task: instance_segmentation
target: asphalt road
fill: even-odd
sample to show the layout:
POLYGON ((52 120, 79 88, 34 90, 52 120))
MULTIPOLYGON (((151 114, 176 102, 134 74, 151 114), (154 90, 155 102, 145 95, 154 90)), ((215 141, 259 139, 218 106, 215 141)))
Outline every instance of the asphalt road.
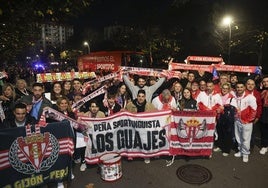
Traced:
POLYGON ((68 187, 75 188, 81 188, 90 183, 94 184, 94 188, 174 188, 178 187, 185 188, 195 187, 208 188, 252 188, 263 188, 268 187, 268 153, 264 155, 259 154, 259 147, 255 146, 249 158, 249 163, 242 163, 242 158, 237 158, 233 157, 234 151, 227 157, 222 156, 221 152, 214 152, 212 158, 207 158, 199 157, 195 158, 187 157, 177 157, 172 165, 168 167, 166 165, 166 161, 167 157, 161 157, 158 159, 153 159, 150 164, 145 164, 143 160, 139 159, 136 159, 132 161, 128 161, 125 159, 121 159, 123 176, 119 179, 113 182, 108 182, 101 179, 100 168, 98 165, 89 166, 85 172, 80 172, 79 169, 80 165, 76 165, 74 168, 75 179, 70 183, 68 187), (186 164, 196 164, 204 166, 212 172, 212 179, 207 183, 200 185, 193 185, 184 182, 177 177, 176 172, 179 167, 186 164))

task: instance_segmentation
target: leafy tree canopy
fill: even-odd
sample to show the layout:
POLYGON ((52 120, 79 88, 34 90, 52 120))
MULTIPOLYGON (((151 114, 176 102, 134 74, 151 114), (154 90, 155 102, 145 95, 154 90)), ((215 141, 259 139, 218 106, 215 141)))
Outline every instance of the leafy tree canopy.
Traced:
POLYGON ((39 32, 40 32, 38 24, 43 23, 60 22, 66 22, 70 18, 76 16, 83 11, 83 9, 89 6, 92 0, 46 0, 42 1, 38 0, 0 0, 0 61, 13 61, 17 59, 24 51, 34 46, 39 36, 39 32))

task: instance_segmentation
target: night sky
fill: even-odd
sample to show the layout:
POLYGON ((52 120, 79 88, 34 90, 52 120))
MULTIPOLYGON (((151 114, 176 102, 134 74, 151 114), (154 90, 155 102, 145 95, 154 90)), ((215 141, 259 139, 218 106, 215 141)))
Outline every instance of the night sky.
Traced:
MULTIPOLYGON (((264 31, 268 31, 268 0, 193 0, 188 1, 184 4, 179 4, 179 6, 174 6, 174 0, 95 0, 87 10, 76 19, 74 23, 75 29, 75 34, 78 34, 86 28, 97 30, 102 33, 104 27, 115 25, 147 27, 148 26, 158 27, 162 29, 177 28, 183 30, 184 33, 189 35, 184 44, 188 51, 181 55, 181 59, 185 58, 188 55, 207 55, 216 56, 221 55, 216 48, 209 46, 198 47, 198 40, 195 41, 191 36, 191 32, 198 32, 199 37, 203 37, 203 34, 214 33, 217 28, 222 27, 222 18, 227 15, 231 15, 233 18, 233 26, 238 26, 240 33, 246 32, 248 31, 243 31, 241 26, 245 26, 264 31)), ((253 55, 252 60, 247 57, 234 62, 244 63, 245 61, 252 65, 256 63, 256 55, 253 55)), ((266 46, 264 53, 263 62, 268 61, 268 51, 266 46)), ((91 50, 95 50, 93 45, 91 50)))
POLYGON ((183 4, 178 7, 172 6, 173 0, 96 0, 92 4, 84 14, 79 16, 75 23, 82 27, 102 28, 104 26, 117 24, 126 25, 134 24, 139 25, 145 25, 149 24, 154 25, 172 24, 191 25, 203 25, 204 27, 211 22, 211 16, 213 9, 213 4, 219 3, 222 13, 228 14, 232 15, 237 23, 248 22, 256 24, 258 23, 268 25, 267 15, 268 5, 268 1, 264 0, 255 0, 257 1, 249 0, 192 0, 185 4, 183 4))

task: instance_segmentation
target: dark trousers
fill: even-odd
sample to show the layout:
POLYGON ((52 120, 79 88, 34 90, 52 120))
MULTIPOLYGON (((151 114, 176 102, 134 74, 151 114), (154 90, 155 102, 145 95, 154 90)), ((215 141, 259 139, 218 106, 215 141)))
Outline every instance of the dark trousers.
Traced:
POLYGON ((260 124, 261 139, 261 147, 268 147, 268 123, 259 122, 260 124))
POLYGON ((86 147, 81 147, 83 148, 76 148, 74 154, 74 159, 78 159, 81 158, 81 162, 84 163, 85 161, 85 153, 86 147))
POLYGON ((233 148, 234 142, 234 125, 232 123, 228 124, 226 124, 223 122, 218 122, 216 127, 218 135, 218 139, 216 143, 217 146, 221 149, 223 153, 230 153, 231 149, 233 148))
POLYGON ((251 136, 250 147, 252 151, 254 147, 256 143, 255 144, 256 140, 255 142, 256 139, 255 138, 257 133, 258 125, 259 127, 259 122, 255 123, 257 124, 253 124, 253 127, 251 136))

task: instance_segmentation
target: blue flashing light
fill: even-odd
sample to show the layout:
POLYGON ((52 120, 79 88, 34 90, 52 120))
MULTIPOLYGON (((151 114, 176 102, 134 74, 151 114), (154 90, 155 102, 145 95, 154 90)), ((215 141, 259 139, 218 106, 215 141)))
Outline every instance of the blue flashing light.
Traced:
POLYGON ((42 64, 39 62, 38 62, 33 66, 37 69, 45 69, 43 64, 42 64))

